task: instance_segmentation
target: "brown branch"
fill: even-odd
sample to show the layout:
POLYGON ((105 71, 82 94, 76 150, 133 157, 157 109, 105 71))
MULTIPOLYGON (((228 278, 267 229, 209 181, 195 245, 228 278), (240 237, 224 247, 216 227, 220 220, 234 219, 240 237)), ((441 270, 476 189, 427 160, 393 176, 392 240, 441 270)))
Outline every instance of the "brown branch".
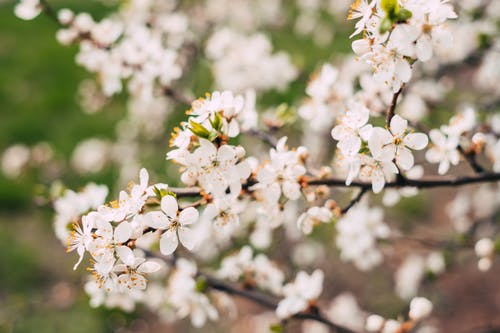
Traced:
POLYGON ((56 12, 48 2, 47 0, 40 0, 39 2, 42 9, 42 12, 59 26, 61 26, 61 23, 60 23, 56 12))
MULTIPOLYGON (((204 272, 198 272, 196 277, 202 277, 208 288, 243 298, 270 309, 276 309, 279 302, 279 298, 273 296, 254 289, 249 289, 238 286, 236 284, 224 281, 204 272)), ((322 315, 315 306, 314 310, 298 313, 291 317, 292 319, 307 320, 313 320, 325 324, 336 332, 341 333, 357 333, 349 329, 334 323, 322 315)), ((165 262, 169 265, 174 265, 176 258, 172 256, 164 256, 154 252, 147 250, 145 252, 147 256, 159 259, 165 262)))
MULTIPOLYGON (((204 278, 209 288, 232 295, 238 296, 251 301, 265 307, 272 309, 276 309, 279 299, 256 290, 248 289, 244 289, 233 284, 215 278, 205 273, 198 274, 204 278)), ((331 328, 334 332, 343 333, 356 333, 350 329, 335 323, 324 317, 316 308, 316 311, 301 312, 294 315, 290 318, 301 320, 311 320, 319 322, 331 328)))
POLYGON ((355 205, 361 200, 365 193, 367 193, 368 189, 368 188, 364 187, 366 188, 361 188, 360 192, 350 201, 348 205, 341 210, 341 214, 345 214, 346 213, 355 205))
POLYGON ((404 83, 399 90, 395 93, 394 94, 392 99, 391 104, 388 109, 386 113, 386 124, 389 128, 390 127, 390 123, 395 114, 395 111, 398 99, 404 87, 404 83))
POLYGON ((181 91, 176 90, 169 86, 165 86, 162 88, 163 90, 164 95, 170 98, 174 101, 179 104, 190 106, 191 104, 192 99, 187 97, 187 96, 180 92, 181 91))
POLYGON ((272 147, 276 147, 277 141, 276 137, 272 135, 269 131, 265 131, 258 129, 252 129, 244 133, 249 135, 260 139, 267 144, 272 147))
MULTIPOLYGON (((386 183, 384 187, 388 188, 412 187, 421 188, 450 187, 455 187, 464 185, 480 183, 496 182, 500 181, 500 173, 484 173, 479 175, 471 176, 443 177, 430 177, 418 179, 410 179, 402 177, 394 181, 386 183)), ((307 182, 310 185, 325 185, 333 187, 349 187, 345 184, 345 180, 340 178, 327 178, 323 179, 312 179, 307 182)), ((354 181, 348 186, 352 187, 371 188, 372 182, 354 181)))
POLYGON ((474 171, 479 174, 485 172, 485 170, 476 160, 476 154, 473 150, 467 151, 461 146, 460 145, 456 148, 459 152, 474 171))
MULTIPOLYGON (((418 179, 411 179, 403 177, 398 178, 394 181, 385 184, 385 188, 391 188, 414 187, 422 189, 428 188, 445 187, 455 187, 473 184, 499 182, 500 180, 500 173, 482 173, 477 175, 471 176, 443 177, 430 177, 418 179)), ((304 184, 314 186, 324 185, 332 187, 355 187, 368 190, 372 187, 372 182, 354 181, 349 185, 345 185, 345 179, 339 178, 311 178, 304 180, 304 184)), ((181 188, 172 187, 168 189, 176 194, 178 198, 185 197, 195 197, 201 195, 201 189, 197 187, 181 188)), ((250 187, 256 183, 251 178, 248 183, 243 185, 244 190, 251 192, 250 187)))

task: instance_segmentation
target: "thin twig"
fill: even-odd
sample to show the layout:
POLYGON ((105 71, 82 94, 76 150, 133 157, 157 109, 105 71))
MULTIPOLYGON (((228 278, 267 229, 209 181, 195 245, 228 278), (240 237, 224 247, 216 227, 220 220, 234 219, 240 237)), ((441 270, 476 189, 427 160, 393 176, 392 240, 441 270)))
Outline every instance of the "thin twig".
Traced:
POLYGON ((361 188, 361 189, 357 195, 350 201, 348 205, 341 210, 341 213, 344 214, 346 213, 355 205, 361 200, 365 193, 367 193, 368 189, 369 188, 361 188))
MULTIPOLYGON (((233 284, 215 278, 205 273, 199 274, 204 277, 208 287, 231 295, 235 295, 251 301, 265 307, 272 309, 276 309, 279 301, 277 298, 253 289, 244 289, 233 284)), ((332 322, 318 311, 311 311, 309 312, 302 312, 294 315, 290 318, 301 320, 311 320, 319 322, 327 326, 336 332, 341 333, 356 333, 350 329, 332 322)))
POLYGON ((459 152, 464 158, 470 166, 475 172, 480 174, 485 172, 485 170, 476 160, 476 155, 474 151, 465 151, 462 146, 458 145, 457 149, 459 152))
POLYGON ((42 6, 42 12, 53 21, 58 25, 61 26, 61 23, 60 23, 56 12, 48 2, 47 0, 41 0, 39 1, 41 8, 42 6))
POLYGON ((276 137, 272 135, 269 131, 265 131, 258 129, 252 129, 244 133, 253 136, 260 139, 267 144, 272 147, 276 147, 277 141, 276 137))
POLYGON ((404 87, 404 85, 402 85, 400 89, 395 93, 394 94, 392 99, 391 104, 388 109, 386 115, 386 124, 389 128, 390 124, 390 123, 395 114, 395 111, 398 99, 404 87))
POLYGON ((191 100, 192 100, 182 93, 180 91, 176 90, 169 86, 165 86, 164 85, 163 90, 164 95, 170 98, 177 103, 189 106, 191 105, 191 100))

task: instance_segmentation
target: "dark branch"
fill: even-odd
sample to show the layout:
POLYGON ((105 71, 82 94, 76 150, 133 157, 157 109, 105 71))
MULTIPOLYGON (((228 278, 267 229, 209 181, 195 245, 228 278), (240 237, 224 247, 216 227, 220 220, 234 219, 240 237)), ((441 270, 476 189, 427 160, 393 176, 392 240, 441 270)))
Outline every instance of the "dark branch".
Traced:
POLYGON ((267 144, 272 147, 276 147, 277 141, 277 140, 270 132, 257 129, 253 129, 246 132, 245 133, 249 135, 260 139, 267 144))
POLYGON ((169 86, 165 86, 164 88, 163 86, 163 91, 164 95, 170 98, 177 103, 189 106, 191 105, 191 99, 186 96, 177 90, 173 89, 169 86))
POLYGON ((40 0, 39 2, 41 6, 42 10, 43 13, 58 25, 60 26, 61 25, 60 23, 56 12, 48 2, 47 0, 40 0))
MULTIPOLYGON (((211 276, 210 275, 201 273, 200 276, 203 276, 209 288, 223 292, 232 295, 238 296, 256 303, 262 306, 272 309, 276 309, 279 301, 276 297, 271 296, 255 290, 241 288, 232 284, 222 281, 211 276)), ((292 316, 293 319, 304 320, 311 320, 319 322, 327 326, 336 332, 341 333, 355 333, 355 332, 347 328, 334 323, 325 317, 318 311, 311 311, 307 312, 302 312, 292 316)))
POLYGON ((348 205, 341 210, 341 213, 344 214, 348 212, 349 210, 350 209, 360 201, 364 195, 368 190, 368 188, 361 188, 360 192, 350 201, 348 205))
POLYGON ((403 89, 404 85, 402 85, 400 89, 395 93, 394 94, 392 99, 391 104, 388 109, 386 115, 386 124, 389 128, 390 124, 390 123, 395 114, 395 111, 398 99, 403 89))
POLYGON ((481 165, 480 166, 476 160, 476 155, 474 151, 465 151, 462 146, 458 145, 457 149, 460 153, 465 159, 472 169, 477 173, 481 173, 485 172, 485 170, 481 165))
MULTIPOLYGON (((385 188, 391 188, 414 187, 422 189, 428 188, 445 187, 454 187, 473 184, 497 182, 500 181, 500 173, 483 173, 473 176, 441 177, 430 177, 418 179, 411 179, 403 177, 398 178, 394 181, 385 184, 385 188)), ((372 186, 372 182, 354 181, 349 185, 345 185, 345 179, 339 178, 313 178, 305 180, 305 184, 314 186, 323 185, 334 187, 355 187, 367 190, 368 191, 372 186)), ((196 187, 184 188, 175 188, 173 187, 168 189, 176 194, 178 198, 185 197, 195 197, 201 195, 201 189, 196 187)), ((256 183, 253 181, 250 181, 242 187, 247 191, 251 192, 252 191, 248 188, 256 183)))
MULTIPOLYGON (((395 181, 386 183, 384 187, 388 188, 411 187, 424 188, 447 187, 453 187, 471 184, 481 183, 496 182, 500 181, 500 173, 483 173, 484 174, 474 176, 440 177, 432 177, 417 179, 400 178, 395 181)), ((325 185, 335 187, 348 187, 345 183, 345 179, 335 178, 327 178, 323 179, 313 179, 308 181, 308 185, 325 185)), ((371 188, 372 184, 371 182, 354 181, 348 186, 352 187, 371 188)))

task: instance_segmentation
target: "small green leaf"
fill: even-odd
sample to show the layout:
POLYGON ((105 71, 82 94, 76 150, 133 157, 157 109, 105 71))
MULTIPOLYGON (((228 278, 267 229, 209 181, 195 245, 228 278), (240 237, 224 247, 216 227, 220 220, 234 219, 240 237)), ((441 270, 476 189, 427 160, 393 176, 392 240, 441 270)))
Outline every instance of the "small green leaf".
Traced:
POLYGON ((206 279, 203 277, 199 277, 196 281, 195 290, 199 292, 203 292, 207 290, 208 286, 206 279))
POLYGON ((389 17, 391 19, 395 18, 399 11, 399 5, 398 0, 382 0, 381 3, 381 7, 386 13, 388 18, 389 17))
POLYGON ((211 118, 210 121, 210 122, 212 126, 216 131, 220 131, 222 127, 223 124, 221 115, 219 113, 215 113, 213 121, 211 118))
POLYGON ((284 331, 283 326, 280 324, 271 324, 270 327, 270 332, 275 333, 283 333, 284 331))
POLYGON ((401 8, 397 14, 397 22, 405 22, 412 17, 412 12, 404 8, 401 8))
POLYGON ((176 198, 176 194, 174 192, 170 191, 167 189, 159 189, 155 186, 154 185, 153 190, 154 192, 156 197, 160 200, 164 197, 168 195, 172 196, 175 198, 176 198))
POLYGON ((208 139, 208 138, 210 135, 210 131, 202 125, 191 120, 190 119, 189 126, 190 124, 189 128, 193 134, 194 134, 202 138, 208 139))
POLYGON ((383 34, 390 30, 391 30, 393 23, 391 19, 387 16, 383 18, 380 24, 379 30, 381 34, 383 34))

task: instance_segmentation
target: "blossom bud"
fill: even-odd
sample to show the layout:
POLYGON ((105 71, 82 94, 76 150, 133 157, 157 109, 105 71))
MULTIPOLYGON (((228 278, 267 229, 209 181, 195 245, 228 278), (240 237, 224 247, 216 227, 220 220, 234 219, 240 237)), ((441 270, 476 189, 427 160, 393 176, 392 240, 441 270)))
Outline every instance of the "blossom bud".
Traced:
POLYGON ((413 298, 410 304, 409 317, 413 320, 417 321, 429 316, 432 311, 433 307, 432 303, 427 299, 422 297, 415 297, 417 298, 413 298))
POLYGON ((373 332, 377 332, 381 330, 383 328, 385 320, 384 318, 378 315, 372 314, 367 318, 365 327, 367 331, 373 332))
POLYGON ((490 255, 494 250, 494 244, 492 240, 488 238, 481 238, 475 245, 475 251, 477 256, 482 257, 486 257, 490 255))
POLYGON ((58 12, 58 18, 59 22, 63 25, 67 25, 71 23, 71 22, 74 18, 75 15, 74 14, 70 9, 64 8, 58 12))

